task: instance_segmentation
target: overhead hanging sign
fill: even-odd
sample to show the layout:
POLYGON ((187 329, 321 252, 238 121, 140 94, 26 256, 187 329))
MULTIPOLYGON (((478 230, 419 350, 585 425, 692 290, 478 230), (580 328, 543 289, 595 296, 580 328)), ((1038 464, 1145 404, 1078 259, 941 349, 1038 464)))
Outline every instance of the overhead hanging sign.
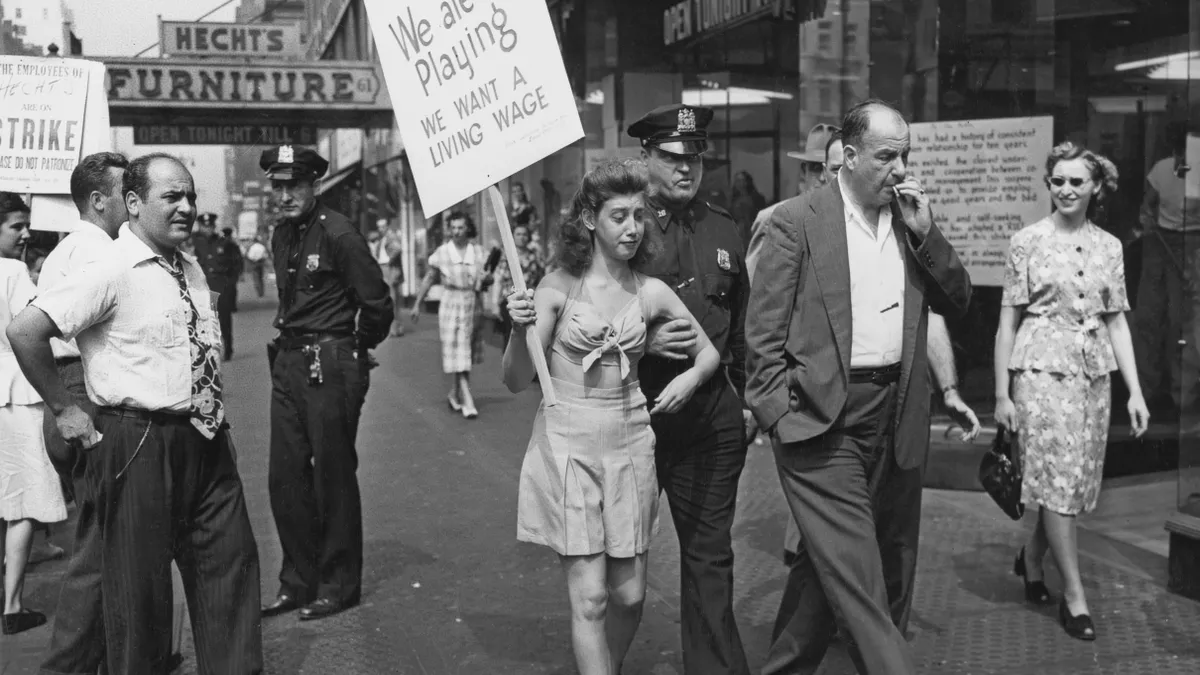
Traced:
POLYGON ((106 59, 107 73, 106 89, 110 105, 118 104, 125 107, 163 108, 164 104, 191 108, 232 109, 293 109, 334 110, 385 109, 389 107, 386 96, 381 95, 381 84, 376 65, 368 62, 221 61, 206 59, 106 59))
POLYGON ((422 0, 364 0, 388 88, 405 102, 393 110, 409 157, 424 213, 432 216, 583 137, 583 131, 546 4, 524 0, 449 0, 438 4, 422 0))
POLYGON ((199 22, 160 21, 160 48, 164 55, 181 56, 201 56, 298 57, 304 54, 300 26, 295 24, 251 24, 199 22))
POLYGON ((194 124, 140 124, 134 126, 134 143, 140 145, 278 145, 288 144, 311 145, 316 144, 316 126, 256 124, 238 124, 216 125, 194 124))
POLYGON ((1050 196, 1044 182, 1045 171, 1044 162, 1052 147, 1053 121, 1052 117, 1027 117, 918 123, 910 125, 911 147, 908 165, 926 189, 940 229, 955 248, 971 276, 972 283, 979 286, 1001 286, 1011 236, 1023 227, 1047 216, 1051 211, 1050 196))
POLYGON ((29 57, 0 56, 0 190, 20 193, 61 194, 70 193, 69 178, 81 155, 86 103, 90 79, 94 74, 98 76, 103 67, 88 61, 29 57))

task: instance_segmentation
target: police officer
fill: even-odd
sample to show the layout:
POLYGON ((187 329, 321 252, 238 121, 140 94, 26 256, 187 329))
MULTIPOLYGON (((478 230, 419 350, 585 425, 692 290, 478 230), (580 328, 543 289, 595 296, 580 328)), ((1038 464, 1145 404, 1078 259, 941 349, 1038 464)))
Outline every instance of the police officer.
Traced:
POLYGON ((277 599, 262 608, 266 617, 300 608, 300 620, 322 619, 358 604, 361 590, 363 536, 355 443, 360 413, 369 385, 368 352, 386 337, 394 317, 393 300, 364 238, 345 217, 317 203, 314 183, 327 172, 328 162, 311 149, 285 145, 262 152, 259 165, 267 174, 279 214, 271 244, 280 300, 275 326, 280 332, 268 349, 273 383, 269 475, 271 505, 283 553, 277 599))
MULTIPOLYGON (((681 618, 685 673, 691 675, 714 673, 742 675, 749 671, 733 613, 733 557, 731 531, 738 484, 745 460, 748 437, 753 435, 753 417, 743 410, 742 398, 745 382, 744 322, 749 286, 744 260, 744 240, 730 213, 696 197, 703 177, 703 154, 707 148, 706 127, 714 115, 710 108, 671 105, 654 109, 629 127, 629 135, 640 139, 650 178, 647 197, 650 219, 648 235, 662 239, 662 250, 645 271, 673 287, 722 356, 723 371, 706 382, 680 412, 653 417, 652 424, 657 437, 656 462, 660 487, 666 491, 681 547, 681 618)), ((695 327, 686 321, 674 321, 651 328, 647 356, 641 362, 639 375, 646 397, 652 401, 675 375, 689 367, 685 350, 696 341, 695 327)))
POLYGON ((233 357, 233 342, 232 317, 236 295, 236 287, 241 258, 236 243, 217 234, 215 228, 217 216, 211 213, 204 213, 197 217, 197 231, 192 240, 194 255, 202 268, 211 291, 218 293, 217 308, 219 323, 224 343, 223 359, 227 361, 233 357))

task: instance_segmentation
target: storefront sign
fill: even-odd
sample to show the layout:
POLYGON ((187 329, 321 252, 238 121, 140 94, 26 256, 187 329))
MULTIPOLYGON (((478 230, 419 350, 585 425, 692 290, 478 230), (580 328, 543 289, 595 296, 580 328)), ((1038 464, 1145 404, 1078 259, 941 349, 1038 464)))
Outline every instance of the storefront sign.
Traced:
POLYGON ((248 24, 160 21, 160 47, 163 54, 175 56, 247 56, 268 57, 303 56, 304 50, 301 40, 301 31, 299 25, 273 24, 248 24))
POLYGON ((109 103, 133 107, 161 108, 165 104, 199 108, 228 109, 281 109, 310 108, 314 110, 343 109, 352 110, 389 108, 386 98, 380 95, 380 81, 375 64, 358 62, 310 62, 264 61, 251 63, 193 59, 107 59, 107 88, 109 103))
POLYGON ((668 46, 708 37, 739 24, 771 14, 775 11, 778 0, 676 0, 663 10, 663 45, 668 46))
POLYGON ((275 145, 289 144, 310 145, 316 143, 316 127, 293 125, 257 125, 241 124, 219 125, 177 124, 134 125, 134 143, 141 145, 275 145))
POLYGON ((909 168, 918 177, 928 194, 939 226, 961 257, 976 286, 1001 286, 1011 236, 1023 227, 1047 216, 1051 211, 1050 197, 1044 182, 1046 158, 1052 146, 1053 118, 1033 117, 922 123, 912 124, 909 168))
POLYGON ((547 9, 544 2, 484 2, 480 0, 450 0, 436 4, 421 0, 364 0, 389 89, 406 103, 395 107, 396 124, 404 140, 425 214, 430 217, 583 137, 583 130, 547 9))
POLYGON ((73 60, 0 56, 0 190, 21 193, 57 194, 70 193, 69 177, 80 158, 89 81, 95 64, 73 60))

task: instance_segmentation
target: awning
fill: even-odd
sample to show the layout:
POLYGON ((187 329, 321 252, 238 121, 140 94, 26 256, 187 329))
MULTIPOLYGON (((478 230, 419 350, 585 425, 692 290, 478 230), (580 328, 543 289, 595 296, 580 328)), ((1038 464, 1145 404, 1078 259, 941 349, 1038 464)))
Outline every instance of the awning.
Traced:
POLYGON ((348 178, 361 170, 361 160, 356 160, 335 174, 321 179, 316 191, 316 195, 320 196, 332 190, 337 187, 348 178))

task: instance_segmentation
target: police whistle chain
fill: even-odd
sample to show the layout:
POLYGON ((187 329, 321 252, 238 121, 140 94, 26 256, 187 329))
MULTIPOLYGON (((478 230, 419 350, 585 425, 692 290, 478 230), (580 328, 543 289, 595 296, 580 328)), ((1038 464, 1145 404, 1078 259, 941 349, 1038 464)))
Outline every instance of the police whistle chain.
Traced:
MULTIPOLYGON (((494 185, 487 189, 488 197, 495 215, 515 289, 522 292, 527 291, 520 260, 507 215, 507 210, 500 192, 494 185)), ((557 402, 545 357, 545 351, 536 330, 525 330, 526 344, 537 373, 543 396, 543 403, 547 406, 554 406, 557 402)))

